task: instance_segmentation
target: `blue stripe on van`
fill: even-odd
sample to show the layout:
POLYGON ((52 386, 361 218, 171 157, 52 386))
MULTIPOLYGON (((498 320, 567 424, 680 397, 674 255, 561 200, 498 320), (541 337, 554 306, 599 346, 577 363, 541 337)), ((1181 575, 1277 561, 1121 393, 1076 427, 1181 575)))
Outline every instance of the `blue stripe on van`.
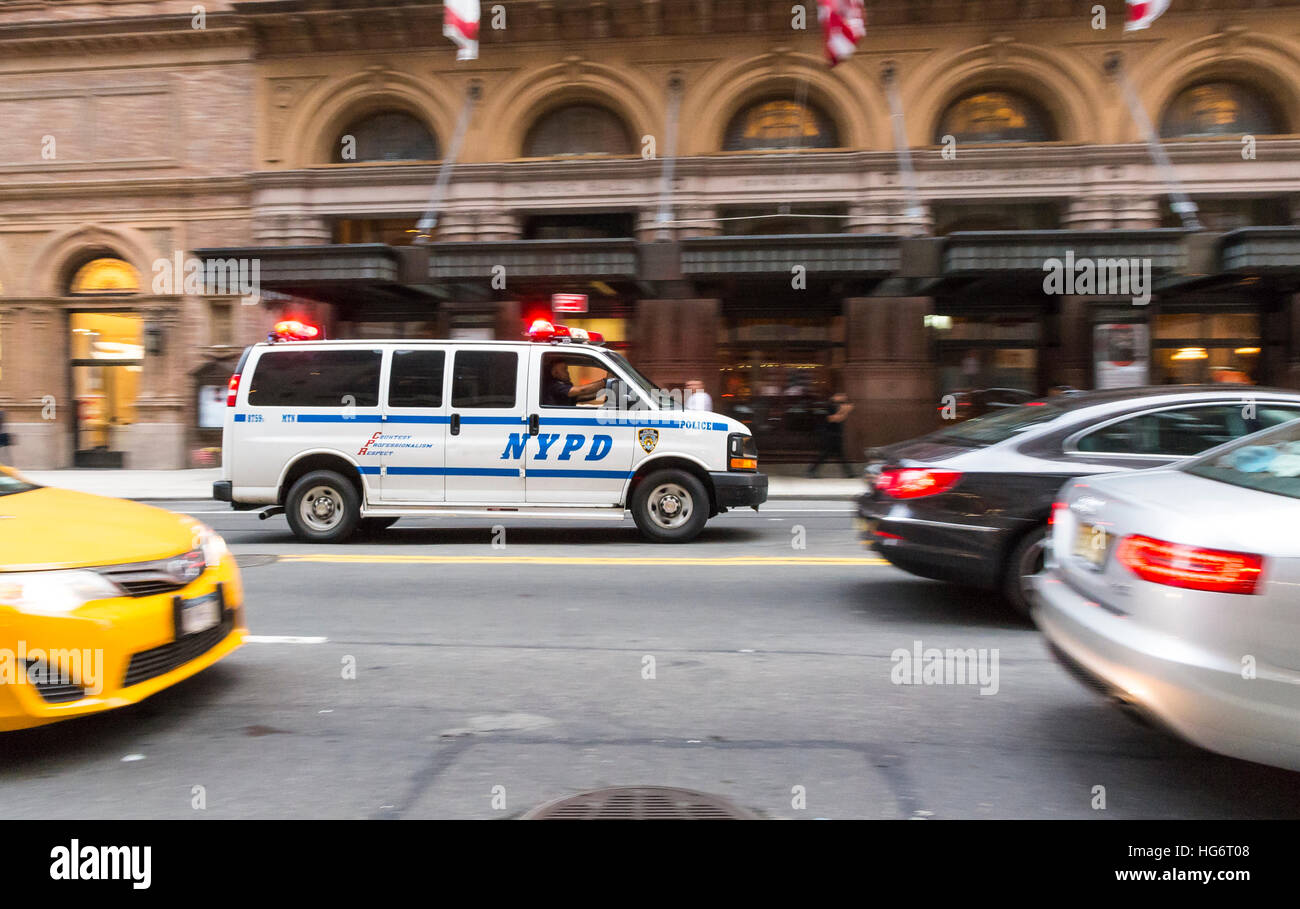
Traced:
POLYGON ((540 424, 544 426, 597 426, 608 428, 695 428, 712 431, 723 431, 727 429, 727 424, 723 423, 677 419, 651 420, 624 418, 614 416, 603 418, 573 418, 541 417, 540 424), (696 424, 689 427, 684 426, 687 422, 696 424))
MULTIPOLYGON (((377 423, 381 422, 380 414, 295 414, 293 422, 299 423, 377 423)), ((276 423, 273 419, 268 423, 276 423)))
MULTIPOLYGON (((435 467, 390 467, 386 468, 388 476, 471 476, 520 477, 520 472, 518 468, 457 468, 435 467)), ((358 471, 364 475, 379 475, 381 468, 377 466, 359 466, 358 471)))
POLYGON ((527 472, 527 478, 580 478, 603 479, 626 479, 632 476, 632 472, 615 470, 551 469, 538 469, 530 467, 527 472))
POLYGON ((513 417, 487 417, 469 416, 461 415, 461 424, 486 425, 509 425, 513 426, 524 425, 526 421, 525 417, 521 415, 513 417))

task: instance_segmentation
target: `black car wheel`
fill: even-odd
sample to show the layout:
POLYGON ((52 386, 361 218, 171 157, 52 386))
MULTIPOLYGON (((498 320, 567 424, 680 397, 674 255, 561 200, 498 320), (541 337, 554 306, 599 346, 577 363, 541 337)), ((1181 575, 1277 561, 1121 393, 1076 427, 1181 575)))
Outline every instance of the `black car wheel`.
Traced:
POLYGON ((359 518, 360 498, 356 489, 345 477, 333 471, 319 470, 306 474, 293 485, 285 499, 285 513, 289 524, 296 537, 305 542, 324 543, 343 542, 355 531, 359 518))
POLYGON ((703 528, 709 517, 710 503, 709 495, 702 482, 693 475, 682 470, 668 469, 655 472, 640 482, 633 494, 630 509, 637 527, 645 537, 655 542, 687 542, 695 538, 703 528))
POLYGON ((1041 525, 1031 530, 1022 537, 1013 549, 1006 565, 1003 584, 1004 596, 1017 613, 1025 617, 1029 617, 1031 608, 1029 577, 1042 571, 1048 529, 1046 525, 1041 525))

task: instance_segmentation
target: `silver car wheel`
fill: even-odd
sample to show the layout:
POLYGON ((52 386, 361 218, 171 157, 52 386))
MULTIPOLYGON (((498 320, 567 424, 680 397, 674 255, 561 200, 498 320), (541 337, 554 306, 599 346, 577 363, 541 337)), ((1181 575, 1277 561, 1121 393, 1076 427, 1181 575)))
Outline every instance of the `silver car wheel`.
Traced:
POLYGON ((691 494, 679 484, 670 482, 661 484, 653 489, 647 500, 647 510, 652 521, 658 526, 664 529, 674 529, 688 523, 694 510, 694 503, 691 494))
POLYGON ((343 519, 345 506, 341 494, 330 486, 314 486, 301 497, 299 508, 299 515, 303 523, 314 531, 327 532, 336 528, 343 519))

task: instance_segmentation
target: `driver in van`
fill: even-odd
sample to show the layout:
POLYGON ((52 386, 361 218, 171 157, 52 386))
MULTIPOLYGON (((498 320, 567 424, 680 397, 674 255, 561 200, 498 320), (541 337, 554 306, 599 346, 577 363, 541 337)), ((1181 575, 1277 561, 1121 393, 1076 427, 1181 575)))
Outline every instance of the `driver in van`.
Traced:
POLYGON ((573 386, 569 373, 569 365, 583 365, 582 361, 561 357, 556 357, 551 360, 548 377, 542 391, 542 403, 547 406, 576 406, 582 402, 595 400, 604 389, 606 380, 602 378, 582 385, 573 386))

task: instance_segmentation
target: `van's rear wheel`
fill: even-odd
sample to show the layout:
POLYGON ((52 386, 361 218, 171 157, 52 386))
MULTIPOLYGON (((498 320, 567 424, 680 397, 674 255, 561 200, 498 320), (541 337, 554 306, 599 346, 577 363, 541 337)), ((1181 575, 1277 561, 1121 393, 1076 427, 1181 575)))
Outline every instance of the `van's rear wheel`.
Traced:
POLYGON ((686 542, 695 538, 702 530, 709 517, 710 502, 707 490, 699 479, 686 471, 667 469, 650 474, 641 481, 633 495, 631 509, 636 525, 643 535, 655 542, 686 542))
POLYGON ((285 511, 288 522, 296 537, 306 542, 340 542, 349 538, 358 526, 360 503, 358 494, 353 484, 337 472, 323 470, 309 472, 293 484, 286 499, 285 511))

